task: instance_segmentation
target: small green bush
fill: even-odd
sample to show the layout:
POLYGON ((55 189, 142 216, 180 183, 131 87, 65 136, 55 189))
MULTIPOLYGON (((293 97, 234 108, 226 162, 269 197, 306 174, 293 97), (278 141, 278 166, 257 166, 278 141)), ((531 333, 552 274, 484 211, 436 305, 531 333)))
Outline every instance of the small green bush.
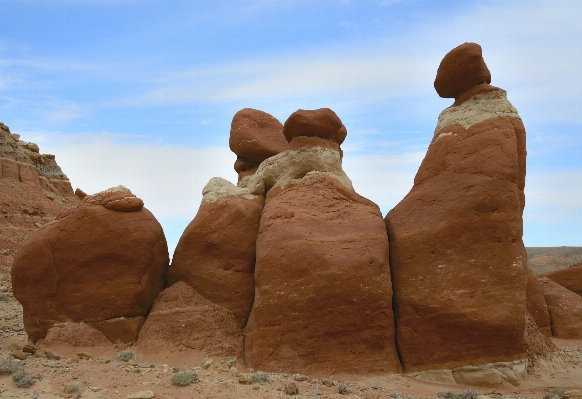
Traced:
POLYGON ((10 301, 10 297, 8 295, 4 294, 0 294, 0 302, 6 302, 10 301))
POLYGON ((261 371, 255 371, 257 372, 252 372, 250 375, 251 383, 266 383, 270 382, 271 379, 269 374, 265 372, 261 371))
POLYGON ((129 360, 133 360, 137 362, 139 362, 139 356, 132 351, 130 350, 123 350, 117 354, 116 359, 120 361, 128 362, 129 360))
POLYGON ((171 381, 172 385, 177 386, 187 386, 193 383, 195 383, 199 381, 199 380, 198 376, 189 372, 185 371, 180 371, 176 373, 174 373, 171 377, 171 381))
POLYGON ((21 368, 20 364, 10 357, 6 357, 8 358, 4 358, 0 359, 0 375, 5 374, 12 374, 21 368))
POLYGON ((23 388, 27 388, 31 387, 34 383, 35 381, 33 376, 29 373, 21 369, 17 371, 12 374, 12 378, 14 382, 18 387, 23 388))

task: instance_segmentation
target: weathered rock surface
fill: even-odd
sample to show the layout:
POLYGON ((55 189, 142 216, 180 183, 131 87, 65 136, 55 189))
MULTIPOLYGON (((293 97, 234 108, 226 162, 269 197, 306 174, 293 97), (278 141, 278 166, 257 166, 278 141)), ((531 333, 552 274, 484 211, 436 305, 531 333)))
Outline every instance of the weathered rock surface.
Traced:
POLYGON ((18 135, 12 134, 6 125, 0 122, 0 266, 11 266, 17 251, 25 237, 56 218, 63 211, 76 205, 79 201, 73 194, 72 188, 67 178, 55 161, 54 155, 46 154, 40 154, 37 144, 23 142, 18 135))
POLYGON ((287 149, 287 142, 283 133, 283 125, 275 118, 271 115, 262 111, 249 108, 245 108, 237 112, 233 118, 231 125, 229 144, 231 150, 238 156, 234 166, 237 173, 239 173, 239 179, 245 176, 252 175, 256 170, 262 161, 287 149))
POLYGON ((240 180, 238 190, 243 193, 266 196, 269 191, 273 194, 288 185, 301 181, 305 176, 317 174, 325 174, 337 180, 348 189, 353 190, 352 182, 342 169, 342 158, 339 145, 329 140, 325 140, 315 137, 297 137, 291 141, 289 150, 285 151, 262 162, 255 174, 240 180))
POLYGON ((192 350, 203 351, 207 354, 213 356, 228 356, 242 358, 243 341, 242 328, 232 312, 213 303, 206 299, 195 290, 184 282, 178 282, 160 293, 154 303, 151 311, 144 325, 140 331, 138 340, 136 344, 138 348, 150 351, 192 350))
POLYGON ((396 371, 399 367, 394 340, 390 271, 388 265, 388 240, 378 207, 329 175, 320 173, 307 176, 278 190, 269 192, 263 213, 257 243, 257 261, 255 269, 255 298, 245 333, 245 354, 248 365, 262 370, 310 373, 310 371, 351 372, 396 371))
POLYGON ((539 328, 541 332, 550 337, 552 336, 550 317, 548 309, 542 288, 534 272, 529 266, 525 265, 527 276, 526 299, 526 307, 528 312, 539 328))
MULTIPOLYGON (((121 199, 136 197, 123 187, 118 187, 84 198, 82 205, 62 215, 60 219, 43 227, 27 238, 20 249, 12 270, 13 293, 23 306, 25 327, 29 337, 33 342, 44 337, 51 326, 68 321, 91 323, 95 328, 105 325, 104 334, 112 336, 111 327, 116 322, 100 323, 110 319, 139 317, 147 314, 156 295, 163 289, 169 261, 166 241, 161 227, 153 215, 145 208, 130 212, 125 207, 122 213, 108 209, 106 205, 121 199)), ((121 328, 127 328, 127 322, 116 321, 121 328)))
POLYGON ((303 137, 317 137, 330 140, 341 145, 347 136, 347 130, 335 112, 328 108, 322 108, 315 110, 299 110, 293 113, 286 121, 284 125, 283 134, 290 143, 295 137, 305 136, 303 137))
POLYGON ((481 46, 475 43, 465 43, 450 51, 443 59, 439 66, 434 84, 435 89, 441 98, 456 98, 462 93, 477 85, 484 83, 489 84, 491 81, 491 75, 483 59, 481 46))
POLYGON ((390 243, 390 265, 393 279, 398 348, 405 371, 412 371, 511 361, 525 358, 524 338, 527 276, 525 271, 526 255, 522 240, 522 214, 524 205, 525 163, 525 130, 515 108, 509 103, 503 90, 484 84, 471 87, 466 85, 481 83, 480 79, 471 80, 475 70, 473 61, 479 56, 449 60, 455 49, 442 61, 436 81, 443 76, 459 76, 459 82, 469 82, 454 89, 455 103, 440 114, 434 136, 409 193, 386 217, 390 243))
POLYGON ((545 277, 559 284, 573 292, 579 295, 582 295, 582 263, 578 263, 568 267, 568 268, 557 270, 547 273, 541 275, 538 277, 545 277))
POLYGON ((551 320, 552 332, 554 337, 566 339, 582 339, 582 297, 559 284, 545 277, 539 278, 548 307, 551 320))
POLYGON ((254 295, 254 279, 253 275, 255 263, 256 241, 264 200, 262 196, 229 195, 236 192, 236 187, 232 186, 233 193, 223 189, 222 195, 218 195, 219 189, 214 190, 214 184, 224 184, 220 187, 227 187, 229 182, 212 179, 205 191, 206 194, 196 216, 184 231, 176 248, 168 275, 168 286, 182 280, 198 291, 202 296, 234 313, 242 326, 246 323, 251 307, 254 295))
POLYGON ((112 344, 109 339, 100 331, 85 323, 80 323, 67 322, 60 324, 56 324, 49 329, 44 338, 37 341, 37 345, 42 348, 50 348, 56 346, 87 347, 107 346, 112 344))

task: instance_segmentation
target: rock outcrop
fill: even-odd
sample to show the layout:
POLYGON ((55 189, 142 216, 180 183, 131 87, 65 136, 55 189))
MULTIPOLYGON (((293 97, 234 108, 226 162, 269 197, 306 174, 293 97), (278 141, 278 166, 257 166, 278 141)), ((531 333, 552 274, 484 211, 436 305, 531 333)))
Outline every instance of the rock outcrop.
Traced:
POLYGON ((394 341, 391 280, 388 262, 388 239, 379 208, 373 203, 354 192, 349 179, 342 170, 339 144, 331 140, 342 126, 341 121, 327 129, 318 123, 321 111, 301 111, 303 119, 300 137, 286 134, 291 140, 290 149, 263 162, 255 174, 243 182, 250 192, 266 194, 266 204, 262 214, 257 243, 257 257, 255 269, 255 298, 245 333, 245 357, 249 365, 263 370, 297 372, 353 372, 398 371, 399 364, 394 341))
POLYGON ((526 307, 530 317, 534 320, 540 331, 548 337, 552 336, 550 316, 542 288, 533 270, 529 266, 525 265, 527 275, 526 298, 526 307))
POLYGON ((204 298, 194 289, 184 282, 178 282, 160 293, 154 302, 150 313, 143 327, 140 331, 136 345, 138 349, 151 352, 160 351, 191 350, 202 351, 211 356, 228 356, 242 359, 243 340, 242 329, 232 312, 219 306, 204 298))
POLYGON ((578 263, 568 267, 568 268, 557 270, 547 273, 541 275, 538 277, 545 277, 559 284, 573 292, 579 295, 582 295, 582 263, 578 263))
POLYGON ((203 191, 205 195, 196 216, 184 231, 176 248, 168 275, 168 284, 171 285, 179 281, 183 281, 192 287, 207 299, 233 312, 239 320, 241 327, 245 325, 250 311, 254 295, 254 278, 253 274, 255 265, 256 239, 264 203, 264 197, 245 194, 236 195, 236 187, 223 179, 213 178, 203 191), (218 186, 229 188, 221 191, 215 187, 218 186))
POLYGON ((255 172, 262 161, 287 149, 287 142, 283 134, 283 125, 275 118, 271 115, 262 111, 249 108, 246 108, 239 111, 234 115, 231 126, 229 142, 230 149, 238 156, 234 166, 235 170, 239 175, 239 182, 243 177, 251 175, 255 172))
POLYGON ((80 201, 74 196, 70 182, 55 161, 55 156, 48 154, 40 154, 38 144, 23 142, 18 134, 12 134, 6 125, 0 122, 0 266, 10 267, 19 247, 28 234, 37 230, 42 226, 54 220, 61 212, 74 206, 80 201))
POLYGON ((149 311, 153 300, 164 287, 169 260, 166 240, 161 227, 155 218, 129 190, 120 186, 84 198, 81 205, 62 214, 58 220, 44 226, 26 238, 19 251, 12 270, 13 293, 23 306, 25 328, 30 340, 34 342, 43 337, 53 325, 69 322, 83 322, 91 325, 102 332, 111 340, 131 341, 135 339, 144 317, 149 311))
POLYGON ((390 243, 390 264, 393 280, 398 347, 405 371, 412 371, 511 361, 525 358, 524 332, 526 305, 526 255, 522 240, 522 214, 524 205, 525 163, 525 130, 517 111, 506 98, 505 91, 487 84, 489 80, 485 65, 480 63, 480 48, 474 44, 466 44, 452 50, 440 65, 435 83, 439 95, 456 98, 454 104, 441 113, 432 140, 409 193, 386 217, 390 243))
POLYGON ((552 332, 554 337, 566 339, 582 339, 582 297, 548 278, 543 277, 539 279, 541 284, 548 307, 551 320, 552 332))
POLYGON ((434 87, 440 97, 447 98, 456 98, 463 93, 475 86, 482 84, 487 84, 491 83, 491 75, 483 58, 481 46, 475 43, 464 43, 449 52, 440 63, 434 83, 434 87))

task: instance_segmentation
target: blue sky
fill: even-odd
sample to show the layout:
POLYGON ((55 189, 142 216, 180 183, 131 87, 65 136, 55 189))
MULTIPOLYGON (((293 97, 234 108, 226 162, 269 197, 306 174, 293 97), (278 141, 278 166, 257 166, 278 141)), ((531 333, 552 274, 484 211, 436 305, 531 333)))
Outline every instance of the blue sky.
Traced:
POLYGON ((527 131, 528 163, 524 225, 525 246, 582 245, 582 27, 582 1, 544 1, 248 0, 180 1, 4 0, 0 1, 0 119, 24 140, 38 143, 43 153, 53 153, 72 183, 90 194, 121 183, 134 191, 163 224, 171 249, 198 208, 203 186, 214 175, 237 181, 233 166, 236 157, 228 149, 229 126, 234 113, 245 106, 265 110, 283 122, 294 110, 327 107, 334 109, 349 130, 344 148, 344 167, 359 193, 378 203, 384 215, 407 193, 432 136, 439 113, 453 101, 439 98, 431 86, 440 60, 451 48, 468 41, 480 43, 495 85, 504 89, 522 117, 527 131))

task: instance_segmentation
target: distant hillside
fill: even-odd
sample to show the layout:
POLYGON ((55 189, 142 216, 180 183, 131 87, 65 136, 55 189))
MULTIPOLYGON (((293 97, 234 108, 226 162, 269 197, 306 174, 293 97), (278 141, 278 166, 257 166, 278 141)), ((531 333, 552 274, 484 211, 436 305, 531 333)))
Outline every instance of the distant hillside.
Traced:
POLYGON ((527 247, 526 249, 528 257, 528 264, 534 271, 537 275, 545 273, 553 270, 565 268, 573 264, 582 262, 582 247, 527 247))

